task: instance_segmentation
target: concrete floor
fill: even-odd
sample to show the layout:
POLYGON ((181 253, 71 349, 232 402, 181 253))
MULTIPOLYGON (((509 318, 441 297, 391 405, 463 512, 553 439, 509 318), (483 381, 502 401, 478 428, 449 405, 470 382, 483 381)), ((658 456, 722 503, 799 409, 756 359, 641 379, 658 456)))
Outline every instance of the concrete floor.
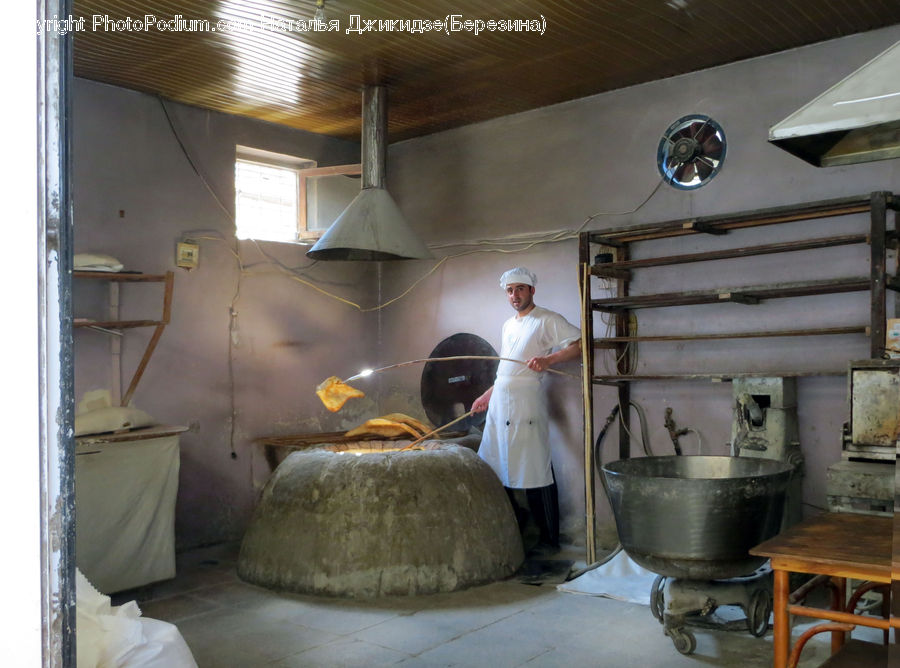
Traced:
MULTIPOLYGON (((201 668, 251 667, 382 666, 429 667, 443 666, 502 667, 589 666, 659 668, 734 666, 748 668, 772 666, 772 629, 763 638, 752 637, 748 632, 694 628, 698 646, 693 656, 680 655, 646 606, 594 596, 559 592, 553 584, 525 584, 515 578, 454 593, 360 601, 275 593, 240 581, 235 574, 236 550, 233 546, 193 552, 179 557, 176 579, 113 596, 113 605, 136 598, 145 616, 176 623, 201 668)), ((821 635, 805 649, 801 668, 818 666, 828 655, 827 634, 821 635)), ((566 549, 558 557, 576 560, 575 569, 583 553, 566 549)))

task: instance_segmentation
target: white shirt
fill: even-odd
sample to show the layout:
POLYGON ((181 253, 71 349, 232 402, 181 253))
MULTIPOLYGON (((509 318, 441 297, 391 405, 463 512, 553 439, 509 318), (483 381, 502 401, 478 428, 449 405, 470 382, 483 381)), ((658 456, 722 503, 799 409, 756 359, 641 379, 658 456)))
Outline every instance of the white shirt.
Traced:
MULTIPOLYGON (((520 360, 524 362, 534 357, 547 355, 555 348, 563 348, 580 339, 580 331, 566 320, 562 315, 536 305, 528 314, 522 317, 513 317, 506 321, 502 328, 501 357, 520 360)), ((497 376, 513 376, 520 375, 538 378, 540 374, 523 365, 512 362, 502 361, 498 364, 497 376)))

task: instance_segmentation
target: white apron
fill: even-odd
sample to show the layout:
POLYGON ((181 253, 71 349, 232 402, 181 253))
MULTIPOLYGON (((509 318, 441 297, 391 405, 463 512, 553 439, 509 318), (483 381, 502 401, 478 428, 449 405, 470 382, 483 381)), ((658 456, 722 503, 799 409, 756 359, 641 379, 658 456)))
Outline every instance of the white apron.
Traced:
POLYGON ((481 444, 478 454, 496 473, 505 487, 516 488, 527 488, 542 487, 552 484, 549 424, 546 402, 542 396, 540 378, 536 376, 497 376, 488 410, 481 444))

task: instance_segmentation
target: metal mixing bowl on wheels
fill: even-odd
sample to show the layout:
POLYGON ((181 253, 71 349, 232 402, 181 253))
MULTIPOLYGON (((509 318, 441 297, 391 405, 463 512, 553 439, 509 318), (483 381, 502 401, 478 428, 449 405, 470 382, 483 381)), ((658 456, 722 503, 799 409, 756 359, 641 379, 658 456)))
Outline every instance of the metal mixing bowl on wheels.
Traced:
POLYGON ((749 555, 750 548, 777 534, 781 527, 786 492, 793 468, 781 461, 746 457, 712 456, 664 456, 618 460, 601 467, 622 547, 636 563, 660 575, 651 592, 651 608, 681 653, 690 654, 695 649, 695 639, 684 627, 686 615, 694 613, 709 614, 718 604, 738 604, 748 613, 748 629, 755 635, 762 635, 767 627, 771 598, 765 587, 752 584, 756 579, 751 577, 766 560, 749 555), (709 588, 717 589, 714 596, 701 593, 709 588))

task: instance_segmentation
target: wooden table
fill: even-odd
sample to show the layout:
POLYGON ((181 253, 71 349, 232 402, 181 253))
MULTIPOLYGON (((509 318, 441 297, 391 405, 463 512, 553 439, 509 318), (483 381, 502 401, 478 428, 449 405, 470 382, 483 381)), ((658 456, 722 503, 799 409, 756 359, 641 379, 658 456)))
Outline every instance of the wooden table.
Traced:
MULTIPOLYGON (((890 628, 890 620, 868 616, 856 615, 840 610, 824 610, 789 603, 789 573, 796 572, 830 576, 844 599, 846 595, 846 578, 890 584, 891 580, 892 550, 892 521, 890 517, 845 513, 824 513, 794 526, 750 550, 751 554, 770 558, 774 574, 774 668, 786 668, 791 644, 790 614, 884 629, 890 628)), ((832 633, 832 652, 838 651, 844 641, 844 633, 836 631, 832 633)))

